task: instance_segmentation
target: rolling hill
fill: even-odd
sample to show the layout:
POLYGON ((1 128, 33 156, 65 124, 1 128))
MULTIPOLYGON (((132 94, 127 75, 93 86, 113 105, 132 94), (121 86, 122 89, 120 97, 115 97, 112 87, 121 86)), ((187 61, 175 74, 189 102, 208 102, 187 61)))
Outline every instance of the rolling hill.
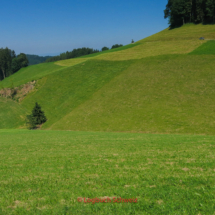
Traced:
POLYGON ((166 29, 152 36, 120 48, 73 59, 65 60, 52 63, 45 63, 31 66, 22 69, 15 74, 7 78, 0 83, 0 87, 19 86, 33 80, 37 81, 36 88, 18 103, 9 99, 0 98, 0 107, 1 119, 0 128, 18 128, 24 126, 24 115, 30 112, 36 101, 40 104, 45 112, 48 119, 41 129, 64 130, 100 131, 134 132, 153 133, 215 134, 214 128, 215 124, 215 51, 215 25, 201 25, 187 24, 182 27, 170 30, 166 29), (203 36, 206 40, 198 40, 203 36))

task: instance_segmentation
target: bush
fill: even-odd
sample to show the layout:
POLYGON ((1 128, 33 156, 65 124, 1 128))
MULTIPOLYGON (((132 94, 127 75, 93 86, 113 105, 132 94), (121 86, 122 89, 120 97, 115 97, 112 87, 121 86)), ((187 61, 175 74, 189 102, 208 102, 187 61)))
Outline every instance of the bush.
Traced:
POLYGON ((104 46, 102 49, 102 51, 110 50, 109 49, 109 48, 104 46))
POLYGON ((26 124, 29 129, 33 129, 37 127, 37 125, 40 125, 46 122, 47 120, 47 119, 44 113, 41 109, 41 106, 36 102, 31 115, 27 115, 26 118, 26 124))
POLYGON ((117 44, 113 45, 111 49, 118 48, 118 47, 122 47, 124 45, 120 44, 117 44))

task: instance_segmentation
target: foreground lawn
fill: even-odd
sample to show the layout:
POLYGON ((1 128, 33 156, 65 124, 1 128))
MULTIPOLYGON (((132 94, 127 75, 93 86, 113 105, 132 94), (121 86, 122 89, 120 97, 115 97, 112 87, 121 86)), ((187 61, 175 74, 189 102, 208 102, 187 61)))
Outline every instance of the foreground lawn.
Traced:
POLYGON ((214 214, 215 208, 215 140, 215 136, 165 135, 91 132, 51 131, 5 130, 0 130, 0 214, 214 214), (84 203, 84 198, 110 198, 112 203, 84 203), (126 199, 137 198, 137 203, 113 203, 113 197, 126 199), (78 202, 76 198, 82 198, 82 202, 78 202))

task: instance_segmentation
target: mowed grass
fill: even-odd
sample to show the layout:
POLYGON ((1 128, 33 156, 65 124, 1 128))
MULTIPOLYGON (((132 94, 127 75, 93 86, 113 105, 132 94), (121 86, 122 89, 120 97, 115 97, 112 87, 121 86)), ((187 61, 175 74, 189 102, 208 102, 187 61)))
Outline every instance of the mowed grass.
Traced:
POLYGON ((0 214, 7 214, 104 214, 210 214, 214 214, 215 208, 215 143, 215 136, 185 135, 166 135, 90 132, 48 131, 6 130, 0 130, 0 194, 0 214), (113 198, 111 203, 86 203, 77 201, 78 197, 93 198, 114 197, 127 199, 132 198, 137 198, 137 203, 113 203, 113 198))
POLYGON ((178 41, 160 41, 146 42, 127 50, 124 50, 112 53, 108 53, 104 55, 99 55, 96 59, 111 60, 115 61, 119 60, 140 59, 148 57, 171 54, 186 54, 194 50, 204 43, 206 41, 196 40, 180 40, 178 41))
POLYGON ((208 41, 200 46, 192 52, 189 54, 196 55, 215 55, 215 40, 210 40, 212 41, 208 41))
POLYGON ((129 67, 96 92, 95 92, 91 98, 83 103, 50 127, 51 129, 60 130, 111 131, 138 132, 151 133, 164 133, 215 134, 215 104, 214 100, 215 94, 215 75, 214 71, 215 65, 215 56, 211 55, 165 55, 161 56, 146 58, 133 62, 129 67))
POLYGON ((186 40, 199 40, 200 37, 204 37, 207 41, 207 39, 210 40, 215 39, 215 33, 214 35, 215 29, 215 25, 213 24, 214 25, 192 24, 186 24, 183 26, 178 28, 172 29, 171 30, 168 28, 151 36, 150 36, 139 41, 137 42, 140 43, 158 41, 167 41, 186 40))

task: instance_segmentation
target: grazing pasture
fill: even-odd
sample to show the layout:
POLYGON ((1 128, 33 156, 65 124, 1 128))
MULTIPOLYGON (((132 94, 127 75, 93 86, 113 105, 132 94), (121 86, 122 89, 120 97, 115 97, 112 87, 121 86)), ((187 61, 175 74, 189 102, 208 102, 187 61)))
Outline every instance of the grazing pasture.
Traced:
POLYGON ((35 131, 21 130, 0 130, 0 214, 74 214, 184 214, 214 214, 215 208, 215 136, 195 135, 138 134, 126 133, 85 132, 63 131, 45 131, 39 130, 35 131), (86 199, 100 198, 98 199, 111 198, 111 203, 83 203, 86 199), (126 199, 137 198, 137 203, 126 202, 113 203, 114 197, 126 199))

